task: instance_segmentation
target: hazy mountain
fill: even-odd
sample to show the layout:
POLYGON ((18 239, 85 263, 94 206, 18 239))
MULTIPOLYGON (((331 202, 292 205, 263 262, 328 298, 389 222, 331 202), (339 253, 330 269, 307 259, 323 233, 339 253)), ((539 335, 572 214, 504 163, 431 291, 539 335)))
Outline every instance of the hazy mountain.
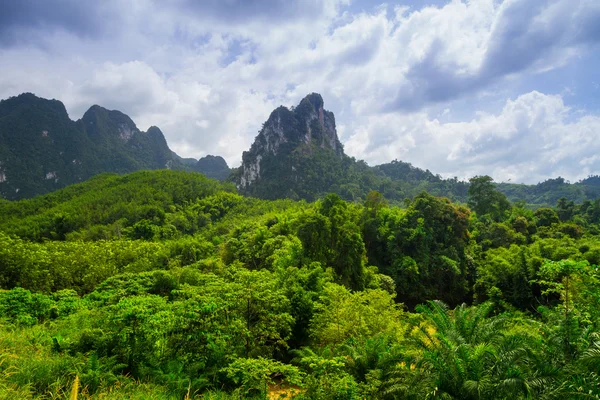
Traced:
POLYGON ((195 171, 200 172, 207 176, 207 177, 220 180, 224 180, 231 174, 231 170, 226 162, 223 158, 219 156, 207 155, 196 162, 192 164, 191 168, 195 171))

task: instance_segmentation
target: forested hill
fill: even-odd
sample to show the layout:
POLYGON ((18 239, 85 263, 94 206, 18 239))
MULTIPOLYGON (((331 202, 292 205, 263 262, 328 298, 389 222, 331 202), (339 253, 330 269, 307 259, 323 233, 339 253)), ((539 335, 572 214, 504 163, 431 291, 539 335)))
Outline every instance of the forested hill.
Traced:
POLYGON ((207 173, 210 177, 221 178, 229 174, 229 169, 223 159, 208 159, 205 163, 192 159, 182 159, 170 150, 160 129, 156 127, 150 127, 147 132, 140 131, 128 116, 118 111, 111 111, 96 105, 92 106, 79 121, 74 121, 70 119, 64 106, 60 101, 43 99, 29 93, 0 101, 0 197, 7 199, 28 198, 79 182, 103 172, 127 173, 143 169, 183 169, 207 173))
MULTIPOLYGON (((82 183, 69 186, 60 190, 30 199, 0 202, 0 230, 32 240, 53 239, 64 239, 71 234, 84 232, 92 238, 99 239, 107 239, 121 236, 123 229, 140 229, 144 227, 152 230, 165 223, 177 227, 182 221, 170 221, 166 216, 172 207, 182 207, 201 198, 212 195, 220 191, 235 192, 233 185, 219 183, 200 174, 181 171, 160 170, 156 171, 139 171, 128 175, 100 174, 82 183)), ((192 224, 188 230, 197 228, 200 218, 196 216, 187 223, 192 224)))
MULTIPOLYGON (((249 151, 243 153, 243 163, 230 177, 242 193, 266 199, 288 198, 312 201, 330 192, 339 194, 343 199, 352 201, 364 199, 367 193, 372 190, 380 192, 390 201, 399 203, 408 198, 414 198, 423 191, 457 201, 466 202, 469 183, 455 179, 445 179, 429 171, 417 168, 408 163, 397 160, 370 168, 365 162, 346 156, 337 134, 334 114, 324 109, 324 101, 320 94, 312 93, 307 96, 295 107, 289 109, 282 106, 274 110, 264 124, 249 151)), ((524 185, 503 183, 498 185, 498 189, 507 195, 511 201, 523 201, 533 207, 556 204, 559 199, 564 198, 579 203, 587 199, 591 201, 600 197, 600 186, 596 183, 599 178, 595 177, 571 185, 561 178, 553 179, 534 185, 524 185)))
POLYGON ((0 201, 0 399, 91 398, 95 399, 214 399, 229 400, 278 398, 313 399, 487 399, 598 398, 600 394, 600 269, 600 200, 577 205, 563 199, 556 208, 531 209, 508 202, 487 177, 474 178, 467 192, 468 207, 423 192, 401 207, 391 206, 380 193, 370 191, 362 202, 347 202, 332 193, 315 202, 258 199, 237 194, 234 186, 185 171, 155 170, 122 175, 104 174, 46 195, 19 201, 0 201))
MULTIPOLYGON (((180 157, 170 150, 162 132, 156 127, 149 128, 147 132, 140 131, 128 116, 118 111, 111 111, 96 105, 91 107, 79 121, 71 121, 61 101, 41 99, 30 93, 0 101, 0 198, 12 200, 31 197, 52 191, 106 172, 125 173, 141 170, 162 169, 184 170, 200 172, 211 178, 234 181, 241 193, 265 199, 291 198, 313 201, 329 193, 338 193, 344 200, 361 201, 371 189, 380 192, 391 202, 401 204, 406 198, 413 199, 422 191, 466 203, 469 182, 447 179, 398 160, 373 167, 346 155, 337 135, 334 114, 324 108, 324 99, 317 93, 308 94, 295 108, 279 107, 271 113, 249 150, 243 154, 241 167, 232 171, 222 157, 209 155, 199 160, 180 157)), ((522 201, 533 207, 554 205, 562 198, 579 203, 600 198, 600 178, 596 176, 571 185, 561 178, 551 179, 536 185, 498 183, 498 189, 512 201, 522 201)))
POLYGON ((580 203, 586 200, 595 200, 600 198, 600 176, 592 176, 575 183, 570 183, 561 178, 549 179, 543 182, 533 185, 502 183, 498 184, 498 189, 506 195, 512 201, 517 201, 522 200, 529 204, 538 205, 555 205, 562 198, 566 198, 577 203, 580 203))
MULTIPOLYGON (((426 191, 434 195, 447 197, 455 201, 466 202, 468 189, 471 183, 454 179, 445 179, 429 171, 417 168, 408 163, 395 160, 390 163, 380 165, 373 167, 375 174, 380 181, 375 185, 375 189, 385 194, 386 198, 400 200, 402 196, 412 198, 421 192, 426 191)), ((565 198, 576 203, 581 203, 587 200, 595 200, 600 198, 600 177, 592 176, 575 183, 570 183, 561 178, 549 179, 534 185, 507 183, 497 183, 496 186, 499 191, 505 194, 510 201, 515 202, 521 201, 533 208, 556 205, 561 198, 565 198)), ((360 190, 363 192, 372 188, 367 185, 360 190)))

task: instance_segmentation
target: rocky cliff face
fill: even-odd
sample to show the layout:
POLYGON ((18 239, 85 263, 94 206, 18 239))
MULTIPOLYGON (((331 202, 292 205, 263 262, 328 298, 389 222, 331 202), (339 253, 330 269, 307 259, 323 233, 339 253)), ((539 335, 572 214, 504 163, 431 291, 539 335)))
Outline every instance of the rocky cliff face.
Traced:
POLYGON ((282 106, 273 111, 256 138, 250 150, 244 153, 236 184, 242 190, 248 188, 267 174, 274 171, 268 171, 276 167, 280 172, 287 171, 293 176, 298 170, 289 157, 294 152, 305 150, 310 154, 314 147, 326 150, 331 152, 341 159, 344 155, 342 146, 337 135, 334 114, 324 109, 324 103, 320 94, 312 93, 304 98, 297 107, 290 109, 282 106))
POLYGON ((304 121, 306 125, 306 133, 302 139, 304 143, 311 143, 314 139, 318 145, 323 148, 330 147, 340 158, 343 154, 343 148, 337 135, 334 113, 327 111, 323 108, 324 103, 322 98, 319 94, 313 93, 302 100, 296 111, 304 121))

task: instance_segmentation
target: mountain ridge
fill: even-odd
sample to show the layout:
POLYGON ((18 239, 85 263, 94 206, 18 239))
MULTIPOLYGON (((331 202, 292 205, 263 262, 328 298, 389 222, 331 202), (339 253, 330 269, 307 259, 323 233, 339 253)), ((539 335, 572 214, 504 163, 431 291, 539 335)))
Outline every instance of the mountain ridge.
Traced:
MULTIPOLYGON (((243 194, 266 199, 284 198, 301 199, 312 201, 329 192, 336 193, 346 200, 364 199, 369 191, 375 190, 381 192, 389 201, 402 202, 407 198, 413 198, 423 191, 459 202, 467 202, 469 183, 455 178, 445 179, 440 176, 398 160, 370 167, 365 162, 346 155, 337 135, 334 113, 324 109, 324 99, 317 93, 311 93, 302 99, 296 107, 278 107, 269 115, 248 151, 243 153, 241 166, 235 170, 230 178, 243 194)), ((600 198, 600 178, 592 176, 575 184, 569 184, 562 178, 549 179, 536 185, 501 183, 495 185, 513 201, 521 200, 533 206, 554 205, 562 197, 578 202, 600 198)))
MULTIPOLYGON (((324 100, 320 94, 312 93, 303 98, 296 107, 278 107, 269 115, 248 151, 243 152, 241 167, 230 169, 223 157, 208 155, 199 160, 180 157, 170 149, 161 129, 153 125, 145 132, 140 130, 129 116, 118 110, 110 110, 96 104, 91 106, 78 121, 71 120, 63 103, 56 99, 48 100, 28 92, 0 101, 0 198, 11 200, 32 197, 55 190, 105 172, 122 174, 144 169, 171 169, 200 172, 210 178, 233 181, 242 194, 268 199, 287 198, 313 201, 330 192, 336 193, 346 200, 363 200, 371 190, 380 191, 390 202, 401 203, 425 191, 436 196, 447 197, 454 201, 466 202, 469 183, 455 178, 447 179, 398 160, 372 167, 346 154, 337 134, 334 114, 324 108, 324 100)), ((512 201, 521 200, 534 207, 553 205, 562 197, 579 203, 600 198, 600 176, 592 176, 571 185, 562 178, 549 179, 536 185, 501 183, 495 185, 512 201)))
MULTIPOLYGON (((196 159, 185 161, 170 149, 162 131, 154 125, 145 132, 140 130, 129 116, 118 110, 110 110, 96 104, 92 105, 78 121, 70 119, 64 104, 56 99, 45 99, 28 92, 0 101, 0 197, 11 200, 30 197, 49 192, 87 179, 103 172, 128 173, 144 169, 176 169, 203 172, 196 159)), ((210 177, 222 179, 224 175, 229 173, 229 168, 223 159, 218 168, 209 173, 210 177)))

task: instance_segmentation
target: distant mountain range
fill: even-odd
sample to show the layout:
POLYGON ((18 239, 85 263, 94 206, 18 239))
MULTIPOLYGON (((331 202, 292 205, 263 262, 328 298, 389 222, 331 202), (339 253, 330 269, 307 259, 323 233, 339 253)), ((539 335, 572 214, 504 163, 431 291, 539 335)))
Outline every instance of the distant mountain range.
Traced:
POLYGON ((170 150, 162 132, 157 126, 150 127, 147 132, 140 131, 131 118, 119 111, 111 111, 94 104, 77 122, 70 119, 64 106, 60 101, 39 98, 29 92, 0 102, 0 196, 10 200, 31 197, 82 181, 103 172, 127 173, 145 169, 170 169, 196 171, 217 179, 225 179, 231 171, 222 157, 208 156, 200 160, 182 158, 170 150))
MULTIPOLYGON (((150 127, 147 132, 140 131, 128 115, 93 105, 79 121, 71 121, 61 101, 43 99, 28 93, 0 101, 0 197, 11 200, 36 196, 89 178, 104 172, 124 173, 150 169, 168 169, 200 172, 211 178, 233 181, 241 193, 267 199, 288 198, 312 201, 329 192, 337 193, 346 200, 361 200, 372 190, 380 191, 391 202, 401 202, 423 191, 462 202, 467 200, 468 182, 445 178, 398 160, 373 167, 346 155, 337 134, 334 114, 324 108, 324 99, 317 93, 308 94, 296 107, 288 108, 281 106, 271 113, 249 150, 243 153, 241 167, 231 170, 223 158, 218 156, 207 156, 199 160, 180 157, 169 148, 163 134, 158 127, 150 127)), ((600 177, 593 176, 572 185, 561 178, 551 179, 535 185, 501 183, 496 186, 512 201, 521 200, 533 206, 553 205, 562 197, 577 202, 600 199, 600 177)))

